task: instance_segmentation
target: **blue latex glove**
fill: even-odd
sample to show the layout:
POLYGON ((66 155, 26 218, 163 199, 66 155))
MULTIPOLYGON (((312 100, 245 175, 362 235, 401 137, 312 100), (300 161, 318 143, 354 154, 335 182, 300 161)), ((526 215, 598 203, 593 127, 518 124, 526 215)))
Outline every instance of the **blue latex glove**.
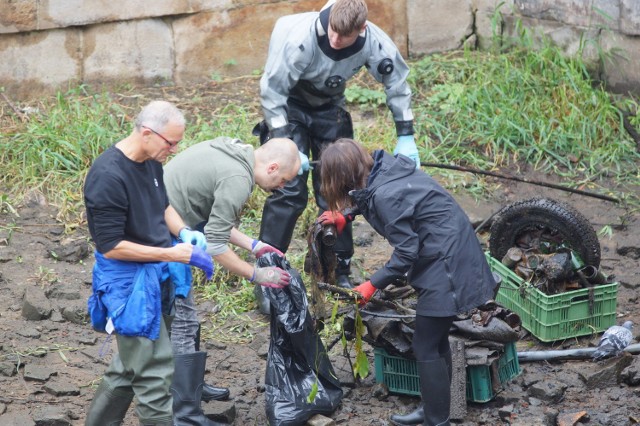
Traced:
POLYGON ((188 227, 184 227, 179 233, 179 237, 182 242, 191 244, 200 248, 203 250, 206 250, 207 244, 205 235, 201 232, 193 230, 188 227))
POLYGON ((204 271, 208 281, 212 276, 215 269, 211 256, 204 250, 197 245, 194 245, 192 253, 189 264, 198 268, 204 271))
POLYGON ((298 175, 302 175, 304 172, 308 172, 312 168, 310 164, 308 156, 303 153, 299 151, 299 155, 301 162, 300 168, 298 171, 298 175))
POLYGON ((404 135, 399 137, 395 148, 393 152, 393 155, 402 154, 412 159, 416 162, 416 168, 420 168, 420 160, 415 140, 413 135, 404 135))

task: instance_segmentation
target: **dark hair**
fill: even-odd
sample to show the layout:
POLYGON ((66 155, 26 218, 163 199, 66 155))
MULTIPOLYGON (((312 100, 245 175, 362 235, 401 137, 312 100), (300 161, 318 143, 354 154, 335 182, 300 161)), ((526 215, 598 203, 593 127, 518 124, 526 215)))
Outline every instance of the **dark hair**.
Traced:
POLYGON ((348 192, 355 189, 363 189, 366 185, 366 181, 373 165, 373 160, 370 154, 358 143, 352 139, 342 138, 326 147, 321 154, 321 192, 331 210, 339 210, 351 206, 352 202, 348 192))

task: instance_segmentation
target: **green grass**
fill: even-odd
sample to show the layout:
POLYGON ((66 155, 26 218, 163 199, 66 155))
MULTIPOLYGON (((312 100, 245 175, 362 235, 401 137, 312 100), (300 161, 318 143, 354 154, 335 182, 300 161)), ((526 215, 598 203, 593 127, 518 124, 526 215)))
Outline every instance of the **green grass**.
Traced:
MULTIPOLYGON (((581 59, 563 57, 557 49, 547 45, 536 51, 525 48, 529 44, 525 41, 496 53, 464 51, 430 56, 410 63, 416 135, 423 162, 454 164, 489 170, 522 165, 562 177, 563 184, 615 196, 638 206, 638 190, 624 193, 622 188, 640 187, 639 156, 634 142, 622 127, 622 110, 631 112, 629 121, 639 130, 638 99, 613 96, 594 83, 581 59), (604 177, 617 183, 617 188, 604 187, 604 177)), ((82 212, 82 181, 93 160, 106 148, 130 132, 133 118, 139 109, 138 96, 111 92, 91 93, 90 87, 82 86, 41 101, 39 112, 30 114, 24 123, 8 109, 0 115, 2 130, 0 142, 0 211, 13 214, 25 195, 34 189, 42 192, 49 202, 59 207, 63 221, 77 221, 82 212)), ((257 139, 250 131, 260 118, 257 99, 252 103, 219 102, 195 104, 207 94, 196 89, 184 94, 179 106, 187 111, 188 125, 183 147, 221 135, 233 136, 257 145, 257 139)), ((380 148, 392 151, 396 139, 394 127, 380 87, 362 72, 350 85, 347 95, 352 113, 360 110, 361 121, 356 122, 356 137, 370 150, 380 148)), ((199 297, 217 303, 217 316, 221 321, 229 315, 240 316, 253 308, 252 284, 218 270, 213 280, 198 288, 199 297)), ((449 190, 465 190, 480 198, 487 187, 482 177, 430 168, 449 190)), ((249 235, 258 235, 262 208, 266 195, 257 188, 245 207, 240 228, 249 235)), ((305 231, 315 218, 315 204, 311 201, 296 228, 296 237, 305 240, 305 231)), ((301 270, 305 254, 292 252, 289 259, 297 270, 301 270)), ((250 334, 251 326, 242 330, 224 331, 239 336, 250 334)))
POLYGON ((593 175, 606 171, 622 177, 638 158, 634 143, 622 128, 622 116, 609 94, 600 88, 594 87, 580 61, 564 58, 556 49, 546 48, 540 51, 516 49, 498 56, 486 53, 469 52, 428 57, 414 64, 412 76, 413 86, 424 101, 416 107, 418 135, 428 135, 431 149, 431 155, 440 161, 467 162, 483 167, 502 166, 514 161, 529 163, 539 169, 560 174, 593 175))

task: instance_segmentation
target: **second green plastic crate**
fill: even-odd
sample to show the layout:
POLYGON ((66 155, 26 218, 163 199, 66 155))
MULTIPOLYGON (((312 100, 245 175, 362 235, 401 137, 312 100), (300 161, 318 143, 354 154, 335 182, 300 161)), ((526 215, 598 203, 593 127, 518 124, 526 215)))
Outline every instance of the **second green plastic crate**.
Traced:
POLYGON ((547 295, 535 288, 525 284, 523 280, 512 271, 487 253, 487 259, 492 270, 502 276, 502 283, 496 301, 519 315, 524 328, 541 341, 548 342, 581 336, 604 331, 609 327, 615 324, 617 301, 617 283, 596 286, 591 289, 584 289, 566 292, 555 295, 547 295))
POLYGON ((487 402, 493 399, 498 391, 502 389, 505 383, 519 375, 521 372, 517 355, 516 345, 513 342, 505 345, 505 351, 499 358, 497 362, 497 369, 487 365, 469 366, 466 367, 467 384, 466 385, 466 396, 468 401, 479 402, 487 402))

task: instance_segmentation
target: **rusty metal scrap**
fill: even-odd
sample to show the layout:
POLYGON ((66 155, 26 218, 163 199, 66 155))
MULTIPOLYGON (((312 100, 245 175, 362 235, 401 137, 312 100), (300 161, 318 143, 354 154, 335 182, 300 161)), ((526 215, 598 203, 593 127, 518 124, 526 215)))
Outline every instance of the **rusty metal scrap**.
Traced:
MULTIPOLYGON (((532 250, 524 250, 517 247, 511 247, 501 261, 504 265, 513 270, 515 274, 531 285, 546 294, 551 295, 584 288, 591 288, 595 285, 607 283, 608 279, 598 268, 588 265, 579 265, 574 261, 573 254, 570 249, 561 249, 556 252, 545 254, 532 250)), ((521 286, 520 293, 524 296, 525 288, 521 286)))

